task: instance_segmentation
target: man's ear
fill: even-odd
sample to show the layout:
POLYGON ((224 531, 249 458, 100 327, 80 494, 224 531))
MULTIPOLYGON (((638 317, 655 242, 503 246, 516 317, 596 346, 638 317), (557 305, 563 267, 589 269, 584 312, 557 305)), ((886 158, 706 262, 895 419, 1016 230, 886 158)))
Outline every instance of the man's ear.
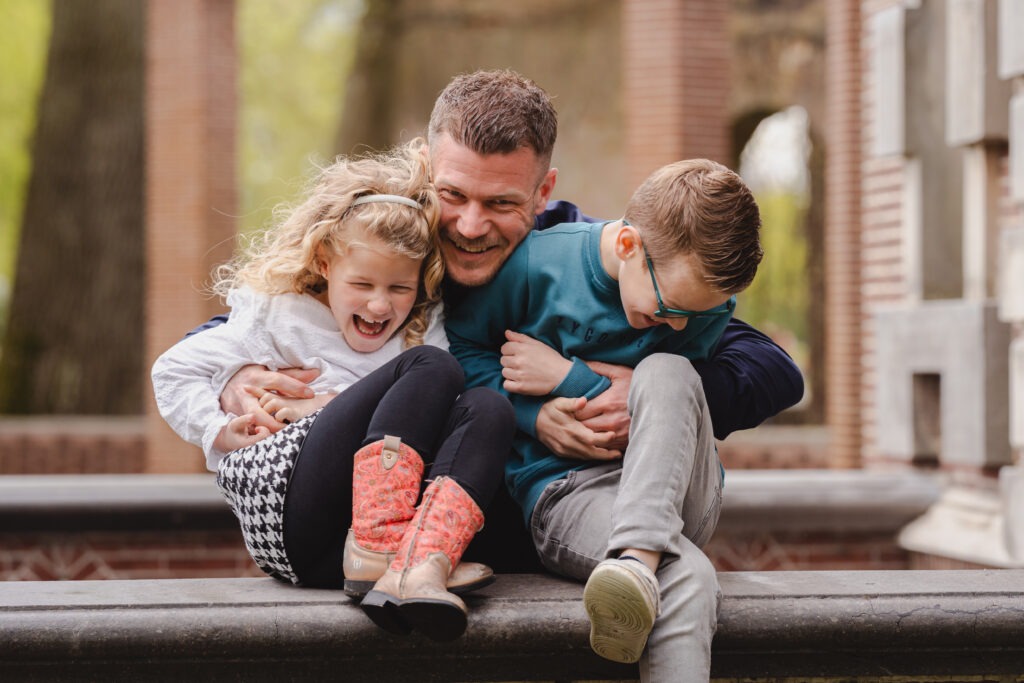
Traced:
POLYGON ((634 226, 628 225, 623 221, 616 230, 615 243, 615 252, 618 259, 625 261, 642 252, 642 246, 641 239, 638 232, 634 226))
POLYGON ((537 193, 538 200, 535 209, 535 213, 539 215, 547 208, 547 204, 551 197, 556 183, 558 171, 557 168, 550 168, 546 173, 538 188, 537 193))

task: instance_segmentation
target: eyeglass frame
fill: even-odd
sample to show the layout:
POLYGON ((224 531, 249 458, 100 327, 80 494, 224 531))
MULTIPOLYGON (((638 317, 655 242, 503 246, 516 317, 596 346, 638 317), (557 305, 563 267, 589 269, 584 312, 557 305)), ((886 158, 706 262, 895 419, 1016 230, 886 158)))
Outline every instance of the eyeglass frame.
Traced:
MULTIPOLYGON (((654 271, 653 263, 641 239, 641 244, 657 301, 658 307, 654 312, 654 317, 665 319, 676 318, 689 318, 712 317, 732 314, 736 306, 736 300, 734 296, 730 297, 725 303, 704 311, 694 311, 670 308, 665 305, 662 299, 654 271)), ((628 226, 632 225, 623 217, 622 221, 624 225, 628 226)))

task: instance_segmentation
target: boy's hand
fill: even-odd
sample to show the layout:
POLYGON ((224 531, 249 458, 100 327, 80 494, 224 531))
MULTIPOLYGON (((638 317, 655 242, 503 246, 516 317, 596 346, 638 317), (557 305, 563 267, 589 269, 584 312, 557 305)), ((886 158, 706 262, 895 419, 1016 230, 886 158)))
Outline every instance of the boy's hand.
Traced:
POLYGON ((249 365, 240 369, 226 384, 220 398, 221 406, 224 412, 239 415, 249 415, 255 420, 255 424, 266 427, 272 433, 280 430, 284 425, 265 411, 259 403, 259 397, 268 392, 295 398, 310 398, 315 394, 307 385, 319 375, 319 371, 314 369, 308 370, 299 368, 285 369, 278 372, 270 371, 265 366, 249 365), (257 394, 248 389, 253 387, 261 391, 257 394))
MULTIPOLYGON (((293 398, 262 391, 259 400, 260 405, 264 411, 283 426, 294 422, 313 413, 324 406, 333 398, 335 394, 323 394, 317 395, 312 398, 293 398)), ((248 389, 255 395, 261 392, 261 390, 250 387, 248 389)))
POLYGON ((549 394, 566 376, 572 368, 572 362, 544 343, 523 334, 508 330, 505 334, 507 341, 501 348, 502 375, 504 379, 503 387, 509 392, 523 395, 542 396, 549 394))
POLYGON ((622 451, 609 446, 614 436, 613 432, 594 432, 578 420, 578 413, 587 406, 587 398, 564 398, 560 397, 547 402, 542 406, 537 418, 535 427, 538 439, 550 450, 557 455, 570 458, 589 460, 612 460, 622 457, 622 451))
POLYGON ((595 361, 587 361, 586 364, 595 372, 609 378, 611 386, 599 395, 590 400, 587 405, 576 413, 576 417, 590 430, 596 432, 610 432, 614 435, 605 446, 623 451, 627 448, 631 420, 627 407, 627 400, 633 371, 630 367, 616 365, 595 361))
POLYGON ((230 452, 253 444, 269 436, 272 432, 267 427, 258 424, 254 415, 246 414, 234 418, 224 426, 214 441, 214 447, 223 452, 230 452))

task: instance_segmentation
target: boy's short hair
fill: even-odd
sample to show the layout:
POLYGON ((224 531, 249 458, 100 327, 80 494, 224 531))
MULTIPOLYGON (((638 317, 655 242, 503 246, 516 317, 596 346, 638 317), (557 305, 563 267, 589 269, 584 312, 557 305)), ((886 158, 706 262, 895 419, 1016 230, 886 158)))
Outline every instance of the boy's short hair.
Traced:
POLYGON ((761 220, 757 205, 749 189, 738 175, 721 164, 705 159, 691 159, 666 165, 649 176, 633 194, 627 206, 625 217, 628 222, 636 226, 653 263, 679 253, 694 254, 701 265, 703 279, 712 288, 730 295, 743 291, 752 281, 764 254, 759 239, 761 220))
POLYGON ((432 144, 440 134, 447 133, 458 143, 481 155, 512 153, 523 147, 531 148, 546 168, 550 163, 557 132, 557 114, 547 93, 531 80, 511 70, 494 70, 462 74, 454 78, 437 98, 431 116, 428 129, 428 142, 432 144))

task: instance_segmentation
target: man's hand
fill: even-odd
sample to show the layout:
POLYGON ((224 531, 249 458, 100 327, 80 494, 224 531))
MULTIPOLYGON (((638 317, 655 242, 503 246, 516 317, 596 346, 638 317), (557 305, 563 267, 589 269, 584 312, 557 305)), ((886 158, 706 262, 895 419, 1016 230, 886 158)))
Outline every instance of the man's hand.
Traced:
POLYGON ((627 445, 631 420, 627 408, 627 399, 633 370, 628 367, 593 361, 587 361, 587 365, 595 372, 609 378, 611 386, 595 398, 591 399, 585 407, 576 413, 576 417, 592 432, 611 432, 614 436, 609 440, 608 447, 624 451, 627 445))
POLYGON ((301 399, 287 397, 268 392, 263 392, 259 402, 264 411, 282 424, 289 424, 315 412, 327 404, 336 394, 325 394, 317 395, 313 398, 301 399))
POLYGON ((271 432, 267 427, 257 424, 254 415, 246 414, 234 418, 222 428, 214 442, 214 447, 223 452, 230 452, 253 444, 269 436, 271 432))
POLYGON ((501 362, 504 381, 503 386, 507 392, 525 395, 542 396, 549 394, 566 376, 572 368, 572 363, 551 347, 529 336, 506 329, 505 337, 508 341, 501 347, 501 362))
POLYGON ((275 419, 262 408, 258 399, 265 393, 272 392, 278 395, 296 398, 312 398, 315 392, 307 385, 319 375, 319 370, 308 370, 299 368, 285 369, 278 372, 270 371, 265 366, 249 365, 240 369, 226 384, 220 398, 221 407, 225 412, 242 416, 249 415, 257 425, 265 427, 272 433, 280 430, 284 425, 275 419))
POLYGON ((614 437, 614 432, 594 432, 578 420, 579 412, 587 406, 587 398, 563 398, 559 397, 547 402, 541 408, 536 421, 536 431, 538 439, 550 450, 559 456, 587 460, 612 460, 622 457, 622 451, 611 446, 611 442, 614 437))

